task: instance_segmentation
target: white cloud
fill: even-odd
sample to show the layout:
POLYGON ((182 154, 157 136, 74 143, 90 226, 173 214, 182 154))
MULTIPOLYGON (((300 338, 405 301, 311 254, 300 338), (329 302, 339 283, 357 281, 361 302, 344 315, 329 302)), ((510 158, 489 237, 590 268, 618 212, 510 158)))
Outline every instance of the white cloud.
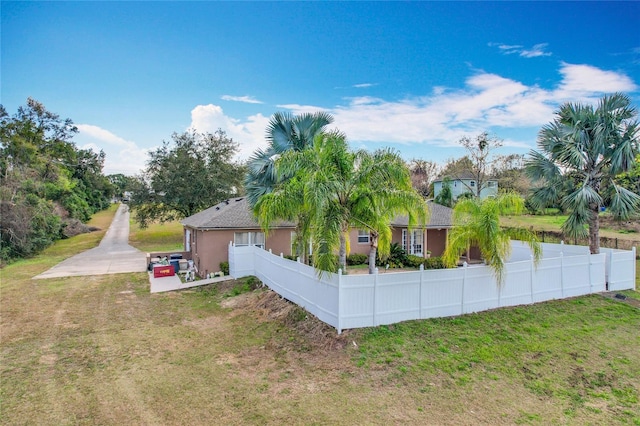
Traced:
POLYGON ((488 45, 492 47, 498 47, 502 54, 506 55, 517 54, 522 57, 527 58, 531 58, 545 56, 551 56, 553 53, 545 51, 549 43, 542 43, 536 44, 530 48, 526 48, 521 45, 510 45, 499 43, 489 43, 488 45))
POLYGON ((548 45, 548 43, 535 44, 531 49, 524 49, 520 52, 520 56, 527 58, 530 58, 544 56, 550 56, 553 54, 549 52, 545 52, 545 50, 548 45))
POLYGON ((589 65, 582 64, 576 65, 574 64, 562 63, 560 71, 563 77, 562 81, 555 93, 555 97, 563 100, 593 102, 604 93, 621 92, 632 92, 638 89, 638 86, 634 83, 632 79, 625 75, 614 71, 603 70, 589 65))
POLYGON ((366 88, 375 86, 378 84, 370 83, 363 83, 359 84, 355 84, 351 87, 358 88, 366 88))
MULTIPOLYGON (((368 96, 345 98, 344 103, 329 108, 311 105, 291 103, 276 105, 279 110, 288 110, 295 114, 323 111, 332 114, 335 119, 334 126, 344 132, 355 146, 367 146, 373 150, 381 144, 403 145, 409 150, 416 146, 436 148, 441 147, 458 147, 457 141, 464 136, 474 136, 483 131, 488 131, 501 137, 501 133, 508 135, 518 133, 517 137, 505 138, 504 147, 520 148, 533 147, 539 127, 553 120, 554 111, 565 101, 595 101, 605 92, 637 90, 636 84, 626 75, 585 65, 575 65, 563 63, 559 71, 561 80, 556 87, 549 89, 527 84, 495 74, 479 71, 468 77, 463 88, 436 87, 427 95, 395 100, 390 100, 368 96)), ((209 104, 196 106, 192 112, 192 126, 201 131, 214 131, 220 127, 241 144, 241 158, 247 158, 256 148, 265 146, 265 131, 268 124, 268 118, 260 114, 240 120, 225 115, 221 107, 209 104)))
POLYGON ((214 132, 219 129, 224 130, 233 140, 239 144, 239 148, 238 159, 246 159, 259 147, 264 147, 266 144, 264 136, 269 119, 261 114, 250 116, 244 120, 239 120, 226 115, 221 107, 213 104, 206 105, 198 105, 191 112, 191 123, 190 127, 199 132, 214 132))
POLYGON ((128 141, 121 137, 114 134, 107 130, 94 125, 86 124, 76 124, 79 131, 75 138, 76 144, 83 149, 91 149, 96 153, 103 149, 106 155, 103 173, 106 175, 121 173, 127 175, 131 175, 138 174, 145 166, 147 158, 148 149, 141 148, 134 142, 128 141))
POLYGON ((262 104, 263 102, 258 100, 253 97, 249 96, 239 96, 223 95, 221 98, 222 100, 231 101, 241 102, 253 104, 262 104))

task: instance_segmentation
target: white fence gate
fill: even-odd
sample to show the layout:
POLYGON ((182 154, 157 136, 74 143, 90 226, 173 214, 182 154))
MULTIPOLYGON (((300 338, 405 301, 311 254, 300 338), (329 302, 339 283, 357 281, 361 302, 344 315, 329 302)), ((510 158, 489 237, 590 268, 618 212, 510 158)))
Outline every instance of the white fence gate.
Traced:
POLYGON ((558 244, 543 244, 543 256, 536 268, 528 246, 514 241, 512 255, 505 267, 505 281, 502 286, 497 286, 492 270, 484 265, 465 266, 461 268, 367 275, 348 275, 325 273, 319 276, 314 268, 276 255, 254 246, 235 247, 231 242, 229 248, 230 274, 236 278, 254 275, 278 294, 302 307, 336 329, 339 333, 344 329, 366 327, 395 323, 407 320, 452 316, 498 308, 577 296, 605 291, 607 281, 611 290, 635 289, 635 248, 631 251, 603 249, 601 254, 591 256, 587 247, 558 244))

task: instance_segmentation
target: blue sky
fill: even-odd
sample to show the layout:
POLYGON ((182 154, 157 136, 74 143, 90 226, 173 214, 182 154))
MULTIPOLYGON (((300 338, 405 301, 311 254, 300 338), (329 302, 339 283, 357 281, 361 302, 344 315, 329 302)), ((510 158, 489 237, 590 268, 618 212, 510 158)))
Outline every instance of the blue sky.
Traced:
POLYGON ((486 130, 505 141, 501 153, 525 153, 534 148, 538 129, 553 119, 553 113, 562 102, 595 102, 603 93, 626 92, 640 107, 640 2, 151 2, 1 2, 1 102, 11 115, 32 96, 63 118, 71 118, 81 131, 74 139, 77 145, 107 152, 105 173, 135 174, 145 165, 147 151, 192 126, 199 131, 225 130, 240 146, 239 159, 245 159, 258 147, 265 145, 264 136, 269 117, 276 111, 302 112, 324 110, 335 115, 334 126, 345 132, 353 147, 373 150, 382 147, 397 148, 405 159, 418 158, 441 162, 464 155, 456 141, 486 130))

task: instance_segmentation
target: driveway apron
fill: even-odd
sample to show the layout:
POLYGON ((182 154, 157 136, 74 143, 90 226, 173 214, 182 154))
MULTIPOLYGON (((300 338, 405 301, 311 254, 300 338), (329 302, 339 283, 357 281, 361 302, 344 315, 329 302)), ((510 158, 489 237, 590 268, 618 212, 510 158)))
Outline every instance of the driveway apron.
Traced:
POLYGON ((69 258, 48 270, 34 277, 34 279, 59 278, 59 277, 112 274, 138 272, 145 272, 147 267, 146 258, 146 253, 142 252, 128 244, 129 230, 129 212, 127 204, 121 204, 118 209, 110 226, 100 243, 99 246, 69 258))

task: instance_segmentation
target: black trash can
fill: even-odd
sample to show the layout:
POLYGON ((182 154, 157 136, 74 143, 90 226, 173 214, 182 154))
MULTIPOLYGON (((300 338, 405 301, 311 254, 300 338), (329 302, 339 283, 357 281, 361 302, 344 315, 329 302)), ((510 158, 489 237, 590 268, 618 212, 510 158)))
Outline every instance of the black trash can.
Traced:
POLYGON ((169 256, 170 260, 177 260, 182 259, 182 254, 172 254, 169 256))

